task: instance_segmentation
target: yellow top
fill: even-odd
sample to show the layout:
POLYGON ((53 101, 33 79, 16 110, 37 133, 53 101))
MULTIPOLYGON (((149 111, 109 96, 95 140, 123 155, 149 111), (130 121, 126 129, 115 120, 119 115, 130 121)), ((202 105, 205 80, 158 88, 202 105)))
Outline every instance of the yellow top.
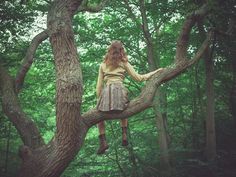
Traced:
POLYGON ((137 73, 129 62, 120 62, 119 66, 117 68, 113 68, 105 63, 104 62, 100 64, 99 70, 97 84, 96 89, 97 97, 99 97, 100 96, 103 85, 103 83, 104 81, 107 85, 113 83, 123 83, 123 81, 125 77, 125 72, 127 72, 133 79, 137 81, 141 81, 148 80, 151 76, 161 70, 159 69, 146 74, 142 74, 142 75, 137 73))

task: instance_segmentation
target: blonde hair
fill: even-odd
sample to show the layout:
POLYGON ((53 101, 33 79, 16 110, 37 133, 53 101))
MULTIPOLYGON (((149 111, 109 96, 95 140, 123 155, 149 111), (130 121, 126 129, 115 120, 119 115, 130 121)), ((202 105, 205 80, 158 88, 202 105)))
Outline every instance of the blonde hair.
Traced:
POLYGON ((117 41, 112 41, 111 45, 108 48, 107 52, 105 56, 104 61, 106 64, 111 66, 115 68, 118 67, 119 63, 122 62, 127 62, 128 60, 127 56, 125 52, 125 50, 121 41, 119 41, 115 40, 117 41))

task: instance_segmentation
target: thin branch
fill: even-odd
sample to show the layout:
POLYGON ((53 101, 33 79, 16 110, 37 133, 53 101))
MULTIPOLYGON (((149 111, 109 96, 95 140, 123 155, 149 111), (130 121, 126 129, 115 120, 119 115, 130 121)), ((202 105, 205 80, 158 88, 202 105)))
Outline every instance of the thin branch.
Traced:
POLYGON ((16 76, 15 82, 16 92, 19 92, 24 82, 24 79, 32 64, 33 63, 34 55, 39 45, 40 44, 49 37, 46 30, 44 30, 44 31, 35 36, 32 41, 28 49, 22 65, 18 72, 16 76))
POLYGON ((80 6, 79 5, 78 12, 82 12, 86 11, 91 12, 98 12, 102 10, 105 6, 108 1, 109 0, 103 0, 97 5, 89 5, 89 1, 88 3, 89 0, 84 0, 80 6))

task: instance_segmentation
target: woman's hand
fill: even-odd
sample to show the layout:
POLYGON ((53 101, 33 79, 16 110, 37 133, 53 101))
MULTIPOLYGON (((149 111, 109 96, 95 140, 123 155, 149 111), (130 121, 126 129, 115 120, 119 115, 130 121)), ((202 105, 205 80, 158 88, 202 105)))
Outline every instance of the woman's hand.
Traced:
POLYGON ((157 69, 155 73, 159 73, 159 74, 163 72, 165 69, 166 68, 161 68, 157 69))

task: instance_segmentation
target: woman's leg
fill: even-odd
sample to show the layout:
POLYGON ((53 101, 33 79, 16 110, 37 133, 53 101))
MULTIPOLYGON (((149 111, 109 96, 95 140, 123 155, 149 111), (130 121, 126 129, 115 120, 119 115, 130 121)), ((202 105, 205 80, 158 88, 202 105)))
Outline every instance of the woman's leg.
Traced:
POLYGON ((101 122, 100 122, 96 125, 98 125, 99 135, 105 134, 105 122, 103 121, 101 122))
POLYGON ((121 121, 122 135, 122 146, 127 146, 128 144, 127 135, 127 131, 128 119, 122 119, 121 121))
POLYGON ((105 122, 103 121, 97 124, 98 126, 99 132, 99 136, 100 146, 98 150, 97 149, 97 154, 104 154, 107 148, 108 149, 109 147, 106 141, 105 132, 105 122))

